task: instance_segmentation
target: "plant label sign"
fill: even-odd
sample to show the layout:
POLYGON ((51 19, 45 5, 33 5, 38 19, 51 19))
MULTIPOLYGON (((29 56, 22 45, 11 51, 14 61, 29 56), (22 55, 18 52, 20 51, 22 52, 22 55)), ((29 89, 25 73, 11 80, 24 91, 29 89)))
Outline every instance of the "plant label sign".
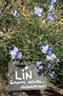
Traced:
MULTIPOLYGON (((45 81, 47 81, 45 76, 41 75, 40 76, 38 75, 36 66, 33 64, 31 64, 27 66, 24 68, 20 67, 22 66, 16 66, 16 64, 11 63, 9 63, 8 68, 9 84, 8 89, 9 91, 18 90, 18 91, 21 90, 37 90, 44 89, 46 86, 47 82, 45 81)), ((17 64, 18 65, 18 62, 17 64)))

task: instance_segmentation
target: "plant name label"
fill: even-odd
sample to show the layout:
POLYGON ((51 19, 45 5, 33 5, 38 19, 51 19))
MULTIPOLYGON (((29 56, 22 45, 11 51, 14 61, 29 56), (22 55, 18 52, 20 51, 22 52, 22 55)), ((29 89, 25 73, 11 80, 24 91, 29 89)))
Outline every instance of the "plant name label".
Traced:
POLYGON ((37 69, 35 65, 33 64, 28 65, 27 68, 24 68, 18 67, 14 64, 13 63, 9 63, 8 66, 8 71, 9 81, 9 85, 7 89, 10 91, 11 91, 15 90, 13 91, 17 90, 19 91, 20 90, 37 90, 44 89, 46 87, 47 81, 45 76, 43 76, 43 74, 39 76, 37 72, 37 69))

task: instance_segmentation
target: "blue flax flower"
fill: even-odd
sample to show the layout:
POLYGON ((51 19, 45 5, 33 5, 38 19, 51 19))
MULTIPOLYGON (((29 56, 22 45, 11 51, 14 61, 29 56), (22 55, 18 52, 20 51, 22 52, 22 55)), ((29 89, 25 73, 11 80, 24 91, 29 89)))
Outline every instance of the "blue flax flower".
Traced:
POLYGON ((40 64, 37 68, 38 75, 43 75, 41 74, 45 73, 45 64, 40 64))
POLYGON ((49 61, 53 61, 57 59, 56 55, 53 53, 49 55, 46 55, 46 60, 49 61))
POLYGON ((41 9, 43 8, 35 7, 34 10, 34 14, 38 16, 41 16, 43 10, 41 9))
POLYGON ((57 17, 55 13, 53 12, 51 13, 49 13, 47 19, 51 21, 54 21, 57 17))
POLYGON ((56 78, 56 74, 53 70, 49 75, 51 79, 55 79, 56 78))
POLYGON ((14 46, 14 48, 10 50, 9 49, 9 54, 11 58, 11 60, 14 60, 16 58, 20 59, 22 56, 22 52, 19 51, 17 47, 14 46))
POLYGON ((42 52, 43 53, 45 53, 46 54, 49 47, 49 45, 48 44, 44 44, 41 46, 42 52))
POLYGON ((15 10, 11 12, 12 15, 18 17, 19 16, 19 12, 16 10, 15 10))
POLYGON ((19 50, 16 54, 16 58, 21 59, 22 55, 22 52, 20 51, 19 50))
POLYGON ((56 2, 56 0, 51 0, 51 4, 57 3, 56 2))
POLYGON ((52 4, 51 5, 50 4, 48 8, 51 12, 54 8, 54 5, 52 4))
POLYGON ((48 69, 49 68, 52 66, 49 62, 47 65, 48 69))
POLYGON ((49 49, 48 47, 47 54, 51 54, 53 49, 50 47, 49 49))

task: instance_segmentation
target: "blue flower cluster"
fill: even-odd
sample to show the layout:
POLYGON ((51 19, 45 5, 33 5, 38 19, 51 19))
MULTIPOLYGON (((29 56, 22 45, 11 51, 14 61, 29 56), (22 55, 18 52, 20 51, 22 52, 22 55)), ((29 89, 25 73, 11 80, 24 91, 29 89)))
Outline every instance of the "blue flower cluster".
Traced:
MULTIPOLYGON (((52 12, 54 10, 54 5, 56 2, 56 0, 51 0, 51 3, 48 8, 50 12, 51 11, 51 13, 48 14, 47 19, 50 21, 55 21, 53 20, 57 19, 57 17, 55 13, 56 12, 52 12)), ((39 7, 35 7, 34 10, 34 14, 37 16, 41 16, 43 11, 43 8, 41 8, 38 6, 39 7)), ((12 15, 16 17, 20 16, 19 15, 19 14, 18 10, 15 10, 11 12, 12 15)))
MULTIPOLYGON (((40 48, 42 53, 45 54, 46 58, 46 64, 44 63, 42 63, 42 61, 38 59, 35 60, 34 63, 35 64, 37 68, 37 72, 39 76, 41 75, 45 75, 46 71, 47 70, 51 68, 52 66, 51 62, 54 62, 54 60, 58 60, 58 59, 54 53, 53 54, 53 49, 47 44, 40 44, 40 48)), ((13 48, 9 50, 9 53, 11 60, 18 59, 22 59, 23 54, 17 47, 13 45, 13 48)), ((53 70, 52 72, 48 74, 51 79, 54 79, 56 76, 56 74, 53 70)), ((23 67, 20 65, 19 65, 19 66, 23 67)))
MULTIPOLYGON (((48 8, 50 12, 51 11, 51 13, 48 14, 47 19, 50 21, 55 21, 53 20, 57 19, 57 17, 55 13, 56 12, 52 12, 54 10, 54 3, 56 3, 56 0, 51 0, 51 3, 48 8)), ((43 11, 43 9, 38 7, 35 7, 34 10, 34 14, 37 16, 41 16, 43 11)))
MULTIPOLYGON (((50 14, 49 12, 47 19, 51 21, 55 21, 53 20, 57 19, 57 17, 55 13, 56 12, 51 12, 50 14)), ((48 11, 53 11, 54 9, 54 3, 56 3, 56 0, 51 0, 51 3, 48 8, 50 10, 48 11)))
POLYGON ((11 60, 17 59, 21 59, 23 55, 21 51, 16 47, 14 46, 13 48, 9 50, 9 53, 11 60))
POLYGON ((46 56, 46 61, 53 61, 57 59, 56 55, 52 52, 54 50, 50 47, 49 46, 48 44, 43 44, 40 46, 42 53, 44 53, 46 56))
MULTIPOLYGON (((46 62, 48 63, 45 64, 43 63, 39 60, 35 60, 35 64, 37 68, 38 75, 42 75, 43 74, 44 75, 47 69, 51 68, 52 66, 51 62, 54 62, 54 60, 58 60, 58 59, 54 53, 53 54, 53 49, 51 47, 50 48, 48 44, 41 44, 40 47, 43 54, 45 54, 46 58, 46 62)), ((54 79, 56 75, 54 71, 52 71, 52 72, 48 74, 50 78, 54 79)))

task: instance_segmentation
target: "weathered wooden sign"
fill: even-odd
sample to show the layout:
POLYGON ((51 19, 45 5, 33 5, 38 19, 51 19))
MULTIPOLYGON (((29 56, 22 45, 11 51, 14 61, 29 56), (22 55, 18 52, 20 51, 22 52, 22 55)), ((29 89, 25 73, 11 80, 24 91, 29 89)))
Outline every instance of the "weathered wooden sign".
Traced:
MULTIPOLYGON (((16 64, 11 63, 9 63, 8 73, 9 75, 9 84, 8 89, 9 91, 16 90, 39 90, 45 88, 47 83, 46 81, 46 77, 45 77, 42 75, 39 76, 37 73, 37 69, 35 65, 33 64, 28 65, 27 68, 22 68, 18 66, 16 66, 16 64)), ((17 64, 18 65, 18 62, 17 64)))

